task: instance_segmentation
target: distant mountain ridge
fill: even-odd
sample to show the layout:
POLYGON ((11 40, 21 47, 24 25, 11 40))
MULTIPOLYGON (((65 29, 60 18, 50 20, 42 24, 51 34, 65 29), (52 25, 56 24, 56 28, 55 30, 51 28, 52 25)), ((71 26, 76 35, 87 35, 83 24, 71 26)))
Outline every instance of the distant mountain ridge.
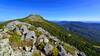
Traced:
POLYGON ((100 23, 98 22, 81 22, 75 21, 77 22, 71 21, 53 21, 56 23, 65 28, 65 29, 73 32, 79 34, 92 40, 94 40, 100 42, 100 23))

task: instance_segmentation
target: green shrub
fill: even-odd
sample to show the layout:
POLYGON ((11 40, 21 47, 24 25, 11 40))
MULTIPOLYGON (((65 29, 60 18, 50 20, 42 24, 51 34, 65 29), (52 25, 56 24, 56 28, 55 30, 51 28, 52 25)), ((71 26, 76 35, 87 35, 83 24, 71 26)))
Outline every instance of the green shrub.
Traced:
POLYGON ((65 50, 74 55, 75 55, 75 49, 76 51, 75 47, 68 45, 70 44, 65 44, 65 42, 63 45, 65 50))
POLYGON ((32 56, 41 56, 39 51, 34 51, 36 52, 33 52, 32 56))
POLYGON ((17 47, 21 46, 22 43, 21 38, 21 37, 15 34, 13 34, 9 39, 11 45, 15 47, 17 47))
POLYGON ((54 53, 51 55, 56 56, 58 56, 58 52, 59 52, 57 48, 55 46, 52 51, 54 53))
POLYGON ((16 26, 20 28, 20 27, 23 25, 20 24, 16 25, 16 26))
POLYGON ((0 24, 0 29, 3 29, 4 27, 4 25, 2 24, 0 24))
POLYGON ((43 33, 41 32, 40 32, 36 30, 35 29, 36 36, 38 37, 43 33))
POLYGON ((45 45, 45 43, 43 42, 41 42, 38 48, 41 50, 43 50, 43 49, 45 45))
POLYGON ((28 29, 32 31, 36 30, 37 29, 33 26, 32 26, 28 29))

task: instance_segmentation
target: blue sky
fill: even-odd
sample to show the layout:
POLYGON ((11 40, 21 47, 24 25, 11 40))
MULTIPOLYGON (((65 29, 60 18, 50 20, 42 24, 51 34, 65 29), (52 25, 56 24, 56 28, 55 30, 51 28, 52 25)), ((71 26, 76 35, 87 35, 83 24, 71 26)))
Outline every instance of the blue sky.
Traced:
POLYGON ((49 20, 64 21, 62 20, 71 21, 100 21, 100 0, 0 0, 0 21, 10 20, 12 19, 21 18, 29 15, 30 14, 38 14, 44 17, 45 19, 49 20))

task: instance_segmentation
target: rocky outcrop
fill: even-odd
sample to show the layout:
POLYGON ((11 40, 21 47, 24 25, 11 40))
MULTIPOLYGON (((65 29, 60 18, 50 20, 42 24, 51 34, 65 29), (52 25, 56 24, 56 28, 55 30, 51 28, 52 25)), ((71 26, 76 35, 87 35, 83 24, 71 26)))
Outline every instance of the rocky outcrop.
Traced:
MULTIPOLYGON (((53 36, 47 31, 46 32, 43 28, 39 27, 34 27, 37 29, 33 30, 29 30, 30 27, 33 26, 33 25, 26 23, 18 21, 13 21, 9 23, 3 28, 5 29, 0 29, 0 56, 54 56, 56 54, 60 56, 73 56, 73 54, 72 54, 65 49, 62 43, 57 37, 53 36), (41 33, 37 38, 36 34, 39 34, 35 31, 41 32, 41 33), (52 49, 57 48, 54 50, 52 49)), ((84 52, 81 52, 77 50, 75 52, 75 56, 86 56, 84 52)))

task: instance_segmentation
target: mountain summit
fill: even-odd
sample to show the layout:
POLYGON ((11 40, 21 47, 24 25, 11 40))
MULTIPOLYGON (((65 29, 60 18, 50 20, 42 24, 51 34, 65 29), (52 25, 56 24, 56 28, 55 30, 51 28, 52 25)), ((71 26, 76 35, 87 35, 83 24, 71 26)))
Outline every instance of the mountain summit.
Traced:
POLYGON ((26 17, 26 18, 33 21, 43 21, 43 17, 39 15, 34 15, 32 14, 26 17))
POLYGON ((71 32, 65 30, 61 27, 56 24, 55 24, 44 19, 39 15, 30 15, 26 17, 25 18, 13 20, 1 23, 0 26, 0 56, 100 56, 100 54, 99 45, 90 41, 86 40, 88 39, 82 38, 80 37, 82 36, 79 36, 71 32))

